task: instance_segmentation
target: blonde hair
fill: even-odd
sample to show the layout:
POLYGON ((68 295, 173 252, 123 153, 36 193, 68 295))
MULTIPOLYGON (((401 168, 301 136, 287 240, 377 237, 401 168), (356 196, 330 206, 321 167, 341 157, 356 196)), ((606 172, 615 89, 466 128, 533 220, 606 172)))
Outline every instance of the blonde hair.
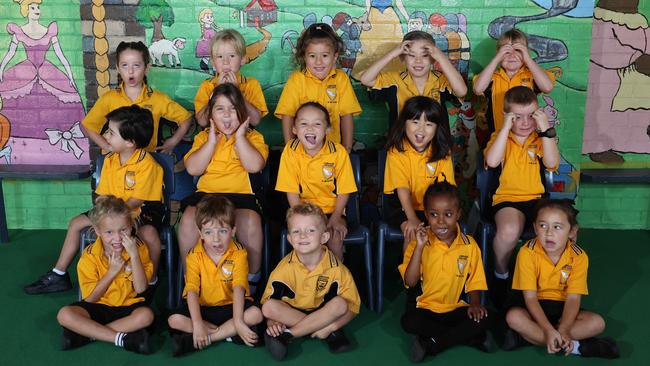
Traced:
POLYGON ((290 219, 294 216, 298 215, 303 216, 312 216, 318 219, 320 225, 324 230, 327 226, 327 217, 319 206, 313 204, 308 202, 303 202, 290 208, 289 208, 286 214, 286 220, 288 225, 290 219))
POLYGON ((133 224, 133 219, 131 215, 131 210, 123 200, 112 195, 97 196, 94 207, 89 211, 88 216, 93 226, 98 227, 101 221, 105 218, 109 216, 125 217, 132 226, 133 224))
POLYGON ((202 20, 207 14, 211 14, 214 15, 213 9, 205 8, 201 10, 198 15, 198 22, 200 23, 201 29, 203 29, 202 20))
POLYGON ((195 218, 197 226, 200 229, 211 221, 215 221, 220 224, 228 224, 231 228, 235 227, 235 208, 233 204, 230 200, 223 196, 212 194, 206 194, 199 202, 196 206, 196 211, 195 218))
POLYGON ((212 57, 216 51, 217 45, 221 42, 231 42, 231 43, 239 55, 243 58, 245 55, 245 49, 246 45, 243 37, 238 31, 231 29, 226 29, 217 33, 210 43, 210 53, 212 57))
POLYGON ((20 6, 20 12, 23 17, 25 17, 28 15, 28 11, 29 5, 36 3, 37 4, 41 4, 43 0, 12 0, 15 2, 19 4, 20 6))
POLYGON ((497 42, 497 50, 499 50, 502 46, 506 44, 510 44, 519 43, 527 47, 528 47, 528 38, 526 33, 516 28, 512 28, 502 34, 499 38, 497 42))

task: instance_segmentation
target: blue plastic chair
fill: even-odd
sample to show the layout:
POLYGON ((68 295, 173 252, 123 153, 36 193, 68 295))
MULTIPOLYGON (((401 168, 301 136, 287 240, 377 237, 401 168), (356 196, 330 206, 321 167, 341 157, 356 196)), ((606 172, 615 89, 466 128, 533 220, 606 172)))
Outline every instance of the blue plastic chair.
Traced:
MULTIPOLYGON (((346 220, 348 224, 348 233, 344 240, 344 245, 363 245, 364 253, 368 299, 367 303, 370 310, 375 310, 375 301, 374 288, 372 282, 373 273, 372 262, 372 252, 370 236, 370 232, 368 228, 360 224, 359 211, 359 192, 355 192, 350 194, 346 208, 346 220)), ((361 176, 360 157, 356 154, 350 154, 350 158, 357 187, 359 190, 361 186, 361 176)), ((283 258, 288 254, 289 248, 289 244, 287 240, 287 232, 286 228, 281 231, 280 245, 281 257, 283 258)))
MULTIPOLYGON (((163 196, 166 212, 166 220, 159 232, 161 241, 165 255, 165 261, 167 268, 167 307, 171 309, 175 307, 176 304, 174 299, 176 270, 176 254, 178 251, 174 238, 173 228, 169 223, 169 215, 171 211, 171 200, 170 198, 174 191, 174 161, 173 157, 167 154, 157 153, 149 153, 163 169, 163 196)), ((80 254, 86 246, 93 243, 96 239, 96 234, 91 226, 81 231, 80 250, 80 254)), ((105 157, 104 155, 99 155, 96 161, 93 176, 96 185, 98 184, 105 157)))
MULTIPOLYGON (((476 173, 477 185, 480 194, 478 199, 479 217, 478 225, 479 237, 479 244, 481 247, 484 266, 488 275, 491 271, 487 270, 488 266, 487 261, 487 251, 488 245, 493 239, 496 232, 496 225, 491 212, 492 202, 492 197, 498 187, 501 168, 488 168, 484 162, 483 152, 479 152, 477 159, 477 169, 476 173)), ((553 184, 554 173, 545 169, 540 160, 541 168, 544 172, 544 177, 545 195, 551 191, 553 184)), ((535 235, 534 231, 529 228, 522 233, 521 240, 525 240, 532 239, 535 235)))

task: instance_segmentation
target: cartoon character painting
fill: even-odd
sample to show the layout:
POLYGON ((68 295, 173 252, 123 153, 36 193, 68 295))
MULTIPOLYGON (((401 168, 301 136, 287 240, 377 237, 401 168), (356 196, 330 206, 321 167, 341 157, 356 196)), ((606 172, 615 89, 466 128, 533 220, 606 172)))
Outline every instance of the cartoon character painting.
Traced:
POLYGON ((582 152, 589 155, 593 161, 605 163, 621 163, 625 160, 617 152, 650 153, 650 75, 650 28, 646 17, 638 11, 639 0, 600 0, 594 10, 593 33, 589 70, 590 84, 588 90, 582 152))
POLYGON ((203 70, 208 71, 210 67, 210 52, 209 45, 211 40, 221 28, 214 23, 214 14, 212 9, 204 8, 199 13, 198 18, 198 22, 200 26, 201 33, 201 37, 197 42, 195 52, 196 57, 200 59, 200 69, 203 70))
POLYGON ((58 37, 58 26, 55 21, 46 26, 40 24, 42 0, 12 0, 20 6, 20 14, 27 19, 24 25, 8 23, 6 28, 11 38, 8 50, 0 63, 0 96, 3 101, 3 113, 11 124, 8 145, 11 149, 11 163, 43 163, 43 157, 47 155, 47 161, 62 164, 78 164, 88 161, 88 141, 78 127, 85 114, 69 62, 63 52, 58 37), (64 72, 45 58, 49 49, 53 50, 63 68, 64 72), (24 48, 26 59, 8 68, 7 64, 24 48))

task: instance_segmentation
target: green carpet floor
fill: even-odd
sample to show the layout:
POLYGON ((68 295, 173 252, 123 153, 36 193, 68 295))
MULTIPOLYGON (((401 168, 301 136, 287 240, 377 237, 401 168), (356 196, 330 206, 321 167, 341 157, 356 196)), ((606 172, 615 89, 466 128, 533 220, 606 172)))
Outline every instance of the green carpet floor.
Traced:
MULTIPOLYGON (((218 364, 223 365, 242 365, 275 363, 264 348, 250 349, 230 344, 219 344, 197 353, 178 359, 171 358, 171 344, 166 332, 159 331, 152 339, 157 352, 149 356, 136 355, 116 348, 109 344, 97 342, 76 350, 64 352, 59 350, 61 330, 56 321, 56 313, 60 307, 76 300, 77 289, 66 293, 41 296, 30 296, 23 293, 22 286, 46 271, 54 264, 65 231, 43 231, 11 231, 11 244, 0 245, 0 302, 2 306, 0 313, 0 365, 94 365, 156 365, 172 363, 176 365, 218 364)), ((458 347, 433 358, 427 358, 424 364, 467 365, 502 365, 525 364, 529 366, 555 363, 563 365, 646 365, 650 364, 650 232, 637 231, 582 230, 580 234, 580 243, 590 256, 589 287, 591 295, 584 298, 582 306, 603 315, 607 323, 606 335, 618 339, 622 355, 621 359, 615 361, 546 355, 543 350, 531 347, 511 352, 498 351, 492 354, 485 354, 467 347, 458 347)), ((347 332, 354 342, 353 351, 335 356, 329 353, 324 343, 313 340, 302 340, 292 343, 287 365, 381 365, 408 364, 409 338, 400 330, 399 323, 404 301, 395 267, 396 255, 387 262, 386 310, 381 316, 362 307, 362 314, 349 325, 347 332)), ((165 288, 160 288, 158 294, 161 299, 165 288)), ((162 318, 157 329, 162 329, 162 318)), ((358 281, 360 289, 364 282, 358 281)))

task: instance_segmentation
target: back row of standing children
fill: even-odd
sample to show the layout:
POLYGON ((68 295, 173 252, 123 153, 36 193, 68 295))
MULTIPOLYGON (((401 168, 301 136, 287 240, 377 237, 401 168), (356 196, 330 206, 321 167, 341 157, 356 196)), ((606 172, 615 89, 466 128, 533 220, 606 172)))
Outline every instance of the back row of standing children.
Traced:
MULTIPOLYGON (((450 154, 451 139, 444 102, 452 96, 463 98, 467 90, 466 84, 427 33, 415 31, 406 35, 403 43, 373 65, 360 78, 370 88, 395 87, 400 116, 389 132, 385 193, 390 195, 393 212, 388 220, 400 226, 404 234, 404 263, 399 267, 408 288, 420 284, 423 292, 401 321, 405 330, 416 335, 410 357, 416 361, 456 344, 468 342, 486 350, 487 311, 478 301, 477 291, 487 289, 480 256, 472 239, 458 231, 460 212, 450 154), (458 256, 456 264, 462 278, 434 284, 428 278, 438 276, 436 262, 456 245, 471 252, 458 256), (398 55, 406 65, 405 73, 380 72, 384 65, 398 55), (462 336, 442 329, 464 325, 468 318, 481 326, 462 336), (470 305, 457 299, 463 286, 470 295, 470 305), (436 333, 421 332, 421 324, 431 324, 436 333), (452 310, 467 307, 466 316, 455 316, 452 310), (438 240, 444 253, 436 252, 438 240), (431 70, 436 61, 441 71, 431 70)), ((309 334, 327 340, 332 352, 346 350, 349 344, 340 330, 359 310, 356 288, 343 264, 343 240, 347 231, 344 210, 349 194, 357 190, 348 154, 353 144, 353 116, 362 112, 347 75, 334 66, 344 46, 334 31, 326 24, 315 24, 304 31, 297 44, 296 59, 302 70, 291 73, 274 113, 281 119, 285 142, 276 189, 287 194, 291 217, 310 216, 300 202, 307 201, 319 206, 316 223, 296 223, 289 220, 289 241, 295 249, 274 270, 264 295, 262 312, 267 319, 266 342, 274 358, 284 358, 290 338, 309 334), (299 278, 300 284, 273 279, 287 271, 326 270, 322 265, 348 278, 332 290, 333 283, 317 280, 313 285, 324 292, 319 300, 295 291, 311 277, 299 278)), ((211 46, 212 60, 217 76, 201 84, 194 103, 198 123, 209 128, 199 133, 184 160, 188 173, 199 177, 197 192, 184 200, 178 238, 181 256, 186 264, 186 309, 169 320, 170 327, 180 332, 173 337, 176 355, 236 335, 246 344, 255 344, 260 337, 250 327, 261 322, 261 313, 245 299, 259 282, 262 247, 262 210, 250 175, 264 169, 269 152, 262 135, 251 128, 268 112, 259 82, 238 72, 244 61, 244 41, 236 31, 228 30, 218 33, 211 46), (195 264, 203 270, 215 265, 232 277, 237 266, 237 280, 229 289, 215 292, 216 303, 233 304, 231 313, 203 314, 203 306, 217 306, 197 289, 210 283, 197 284, 195 264), (213 195, 219 194, 232 204, 232 213, 205 217, 200 209, 213 195), (225 267, 224 254, 243 250, 246 266, 229 259, 225 267), (237 242, 226 240, 236 233, 237 242)), ((146 85, 148 53, 142 43, 121 43, 117 51, 120 86, 101 97, 82 123, 91 139, 108 153, 96 194, 117 196, 131 212, 119 228, 108 228, 91 212, 73 218, 57 264, 52 270, 24 289, 29 293, 53 292, 72 288, 66 269, 75 257, 80 229, 92 223, 101 238, 84 252, 98 257, 92 280, 84 280, 83 301, 64 308, 58 316, 64 328, 64 349, 87 343, 88 339, 113 340, 117 345, 147 354, 147 335, 140 330, 151 322, 149 312, 130 308, 148 288, 155 285, 161 243, 156 230, 165 220, 162 204, 162 170, 146 151, 170 151, 187 131, 191 114, 171 99, 146 85), (179 122, 179 128, 163 145, 155 149, 160 117, 179 122), (115 333, 94 324, 112 324, 137 314, 139 320, 115 333), (126 275, 135 291, 111 288, 126 275), (137 220, 139 243, 130 235, 131 220, 137 220), (91 319, 86 328, 77 325, 78 316, 91 319), (109 308, 89 309, 89 304, 102 303, 109 308), (99 134, 107 118, 108 132, 99 134), (113 307, 129 307, 113 312, 113 307), (137 255, 146 247, 146 255, 137 255)), ((539 180, 540 160, 547 169, 556 169, 560 159, 553 130, 537 105, 535 88, 548 93, 554 80, 529 57, 524 34, 512 29, 499 40, 497 56, 475 80, 475 93, 490 90, 496 131, 485 151, 487 165, 503 167, 494 205, 497 234, 495 240, 495 278, 508 280, 507 263, 527 219, 544 191, 539 180)), ((575 321, 574 300, 571 305, 573 319, 558 331, 560 336, 547 330, 538 310, 526 298, 526 306, 545 335, 514 327, 529 343, 547 343, 549 351, 574 351, 573 339, 588 338, 598 333, 571 333, 572 327, 584 323, 575 321)), ((614 345, 600 340, 583 343, 584 355, 614 355, 614 345)), ((563 251, 574 246, 558 241, 563 251)))

